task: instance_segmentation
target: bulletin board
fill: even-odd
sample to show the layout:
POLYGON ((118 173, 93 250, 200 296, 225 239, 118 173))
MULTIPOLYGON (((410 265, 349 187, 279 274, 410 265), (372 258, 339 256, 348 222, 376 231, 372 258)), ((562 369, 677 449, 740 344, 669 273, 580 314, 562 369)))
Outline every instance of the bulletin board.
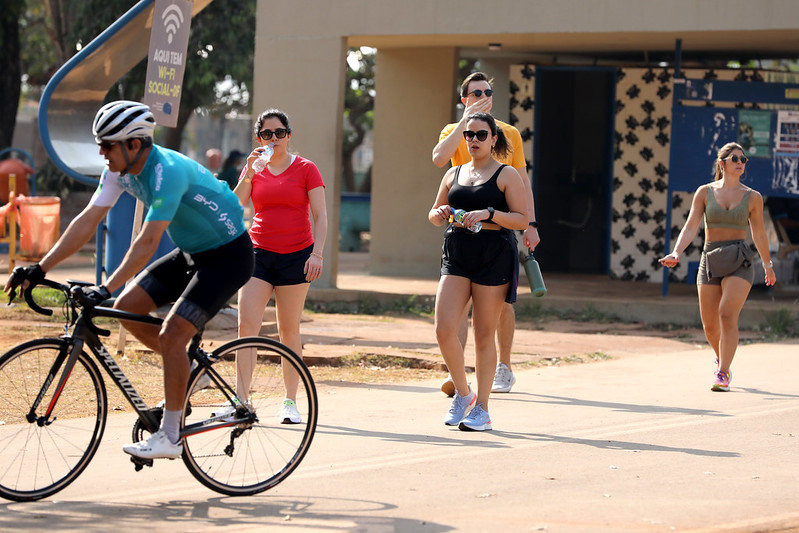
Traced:
MULTIPOLYGON (((700 185, 712 181, 714 176, 713 165, 719 148, 730 141, 741 144, 750 160, 740 181, 766 196, 791 197, 799 198, 799 110, 799 84, 706 80, 675 78, 673 99, 665 250, 671 249, 672 199, 674 192, 694 192, 700 185), (732 104, 736 107, 711 107, 721 103, 732 104)), ((668 269, 664 268, 663 283, 663 296, 668 293, 668 269)))

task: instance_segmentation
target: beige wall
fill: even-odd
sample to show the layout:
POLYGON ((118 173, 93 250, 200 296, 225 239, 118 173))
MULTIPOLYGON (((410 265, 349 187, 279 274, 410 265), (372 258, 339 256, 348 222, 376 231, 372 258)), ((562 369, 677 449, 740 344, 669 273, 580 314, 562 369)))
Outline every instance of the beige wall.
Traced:
POLYGON ((324 253, 324 267, 322 277, 315 284, 319 287, 334 287, 337 273, 342 131, 342 116, 346 67, 346 44, 341 36, 309 36, 303 39, 283 39, 270 37, 280 22, 266 12, 267 2, 259 2, 254 72, 253 111, 254 117, 267 108, 276 107, 286 112, 290 119, 292 130, 291 151, 309 159, 318 166, 326 186, 325 194, 328 214, 328 232, 324 253))
MULTIPOLYGON (((483 0, 304 0, 297 2, 259 0, 255 55, 254 112, 273 106, 284 109, 293 121, 293 149, 317 163, 327 184, 329 228, 325 252, 325 269, 320 286, 334 287, 337 265, 341 130, 346 50, 349 45, 378 47, 371 236, 371 270, 374 274, 437 276, 442 231, 427 222, 426 215, 444 171, 431 164, 431 152, 442 126, 452 120, 456 61, 461 54, 484 58, 484 69, 497 77, 497 94, 507 94, 508 64, 551 62, 555 54, 601 53, 673 51, 679 37, 684 51, 722 52, 736 58, 736 51, 799 57, 799 0, 759 0, 753 9, 751 0, 495 0, 489 5, 483 0), (486 47, 489 42, 502 42, 502 56, 491 56, 486 47)), ((505 119, 509 105, 497 97, 494 112, 505 119)))
POLYGON ((444 125, 450 122, 457 81, 455 77, 456 51, 451 48, 414 48, 379 51, 377 62, 375 115, 374 144, 374 158, 371 212, 371 272, 377 274, 438 277, 442 229, 431 225, 427 219, 427 213, 432 205, 441 179, 446 169, 440 169, 432 163, 432 150, 444 125))

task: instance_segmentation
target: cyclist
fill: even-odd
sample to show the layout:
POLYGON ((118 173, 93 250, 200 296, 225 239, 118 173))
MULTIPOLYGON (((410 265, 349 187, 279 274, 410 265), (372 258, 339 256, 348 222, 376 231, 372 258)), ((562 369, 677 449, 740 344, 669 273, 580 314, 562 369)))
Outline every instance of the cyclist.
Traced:
POLYGON ((93 134, 106 163, 97 188, 89 203, 71 223, 54 246, 38 264, 15 269, 4 288, 7 293, 17 286, 39 281, 55 266, 78 251, 95 233, 97 227, 123 192, 131 193, 149 208, 143 225, 118 268, 107 278, 104 285, 80 288, 76 296, 84 305, 97 305, 135 276, 114 303, 114 308, 145 315, 163 305, 175 302, 161 326, 124 322, 125 327, 146 346, 161 354, 164 362, 165 408, 161 428, 148 439, 123 446, 125 453, 145 459, 179 457, 184 449, 179 438, 179 427, 190 368, 186 351, 189 342, 251 276, 254 268, 253 249, 243 221, 243 210, 233 192, 200 164, 175 151, 153 144, 154 117, 147 105, 131 101, 115 101, 102 106, 93 121, 93 134), (165 230, 178 247, 143 270, 158 247, 165 230))

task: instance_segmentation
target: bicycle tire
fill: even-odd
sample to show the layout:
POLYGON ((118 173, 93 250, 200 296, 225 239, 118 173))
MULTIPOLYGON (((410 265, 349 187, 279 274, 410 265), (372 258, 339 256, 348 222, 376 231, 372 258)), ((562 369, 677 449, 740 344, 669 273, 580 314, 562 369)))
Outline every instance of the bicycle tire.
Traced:
MULTIPOLYGON (((316 389, 309 369, 298 355, 281 343, 262 337, 245 337, 228 342, 215 350, 212 355, 216 360, 212 366, 235 393, 236 375, 235 355, 243 350, 255 349, 257 354, 252 383, 249 390, 250 404, 258 417, 257 422, 219 428, 188 436, 184 440, 183 461, 193 476, 205 486, 219 493, 234 496, 252 495, 270 489, 285 479, 295 470, 307 453, 316 429, 318 410, 316 389), (285 391, 280 361, 286 362, 300 376, 296 403, 302 418, 299 424, 280 423, 276 417, 284 399, 285 391), (224 449, 232 444, 233 449, 226 453, 224 449), (242 435, 234 437, 236 430, 242 435)), ((194 393, 186 400, 191 402, 191 413, 184 411, 182 428, 205 421, 221 409, 232 405, 215 383, 194 393)), ((202 367, 191 374, 189 390, 194 390, 194 385, 206 372, 202 367)))
MULTIPOLYGON (((71 344, 63 339, 37 339, 22 344, 10 350, 0 358, 0 497, 17 501, 38 500, 55 494, 73 482, 86 468, 97 450, 105 429, 107 412, 107 399, 105 386, 97 364, 84 352, 80 354, 71 373, 62 390, 49 423, 40 425, 35 421, 28 421, 27 416, 57 356, 70 350, 71 344)), ((59 370, 35 413, 41 416, 48 407, 61 375, 59 370)))

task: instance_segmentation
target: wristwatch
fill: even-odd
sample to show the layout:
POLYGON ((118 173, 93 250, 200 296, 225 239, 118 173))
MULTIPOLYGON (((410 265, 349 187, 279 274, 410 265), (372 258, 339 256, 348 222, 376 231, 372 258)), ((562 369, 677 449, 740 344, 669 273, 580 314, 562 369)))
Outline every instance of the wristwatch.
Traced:
POLYGON ((492 221, 495 211, 496 210, 492 207, 488 207, 487 209, 489 213, 489 215, 487 219, 485 220, 489 221, 492 221))
POLYGON ((530 221, 528 224, 528 226, 535 228, 538 228, 539 226, 540 225, 536 222, 538 221, 530 221))

